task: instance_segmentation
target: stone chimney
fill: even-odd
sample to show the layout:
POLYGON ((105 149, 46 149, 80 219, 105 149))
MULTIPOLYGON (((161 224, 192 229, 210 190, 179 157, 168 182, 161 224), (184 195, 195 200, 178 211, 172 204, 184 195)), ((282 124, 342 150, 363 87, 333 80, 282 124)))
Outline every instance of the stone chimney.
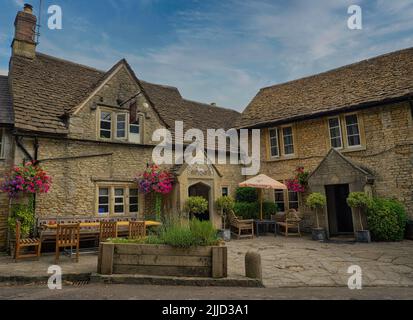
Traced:
POLYGON ((17 15, 14 23, 15 27, 15 35, 12 44, 12 56, 17 55, 26 57, 32 59, 35 57, 36 45, 35 39, 36 31, 37 18, 33 13, 33 7, 29 4, 25 4, 23 11, 19 11, 17 15))

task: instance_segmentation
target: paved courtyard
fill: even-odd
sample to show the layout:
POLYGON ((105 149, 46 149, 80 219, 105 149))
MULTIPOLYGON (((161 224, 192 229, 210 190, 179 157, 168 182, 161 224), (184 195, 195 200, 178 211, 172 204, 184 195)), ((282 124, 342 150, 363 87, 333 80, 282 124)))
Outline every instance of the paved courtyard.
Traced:
POLYGON ((335 286, 346 286, 350 275, 346 272, 351 265, 359 265, 362 269, 363 286, 413 286, 413 241, 405 241, 398 243, 372 243, 368 244, 354 243, 323 243, 311 241, 309 238, 277 237, 266 236, 249 240, 234 240, 228 243, 229 251, 229 273, 235 275, 244 275, 244 261, 245 253, 249 251, 259 252, 262 258, 263 270, 263 281, 265 286, 270 287, 335 286))
MULTIPOLYGON (((314 242, 307 238, 279 237, 267 236, 248 240, 233 240, 228 243, 228 258, 229 276, 236 278, 244 275, 244 260, 246 252, 251 251, 260 252, 262 259, 264 285, 268 287, 307 287, 330 286, 347 286, 348 277, 347 270, 351 265, 358 265, 362 268, 363 276, 363 286, 393 286, 398 287, 409 286, 413 287, 413 241, 407 241, 396 243, 347 244, 314 242)), ((0 277, 48 277, 47 268, 54 263, 54 255, 45 255, 38 261, 22 261, 15 264, 10 257, 0 255, 0 277)), ((84 274, 96 272, 97 255, 81 255, 79 264, 70 262, 66 257, 61 257, 61 264, 64 274, 84 274)))

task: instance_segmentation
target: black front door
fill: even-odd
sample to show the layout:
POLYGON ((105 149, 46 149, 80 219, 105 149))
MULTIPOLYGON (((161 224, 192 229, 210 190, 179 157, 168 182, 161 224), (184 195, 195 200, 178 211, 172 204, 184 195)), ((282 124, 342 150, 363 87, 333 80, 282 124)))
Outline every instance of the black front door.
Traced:
POLYGON ((209 220, 210 220, 209 211, 209 203, 210 187, 202 183, 199 183, 189 187, 188 193, 190 197, 197 196, 198 196, 202 197, 208 201, 208 209, 204 213, 198 214, 197 213, 196 218, 202 221, 209 220))
POLYGON ((339 185, 332 185, 326 186, 327 204, 328 213, 329 221, 329 227, 330 235, 348 234, 354 232, 353 225, 352 213, 351 209, 347 204, 346 200, 349 194, 349 184, 341 184, 339 185))

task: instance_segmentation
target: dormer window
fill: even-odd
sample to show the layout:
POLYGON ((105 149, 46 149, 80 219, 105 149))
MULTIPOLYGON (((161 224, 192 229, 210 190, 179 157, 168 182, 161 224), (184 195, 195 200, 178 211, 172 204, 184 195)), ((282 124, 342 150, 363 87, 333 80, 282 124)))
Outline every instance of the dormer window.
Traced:
POLYGON ((99 132, 98 137, 103 140, 120 141, 135 143, 139 144, 142 140, 143 136, 143 120, 144 118, 142 114, 136 114, 133 119, 132 115, 125 111, 121 112, 112 111, 107 108, 101 110, 100 108, 98 112, 99 116, 99 124, 97 132, 99 132))

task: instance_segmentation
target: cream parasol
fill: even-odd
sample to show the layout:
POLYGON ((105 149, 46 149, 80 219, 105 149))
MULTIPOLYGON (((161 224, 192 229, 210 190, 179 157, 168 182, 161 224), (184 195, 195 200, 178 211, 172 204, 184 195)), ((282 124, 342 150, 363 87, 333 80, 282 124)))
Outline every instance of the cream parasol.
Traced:
POLYGON ((259 189, 260 211, 260 219, 263 220, 263 199, 262 190, 265 189, 283 190, 287 190, 287 186, 282 183, 271 178, 263 174, 260 174, 260 175, 245 181, 239 184, 240 187, 251 187, 259 189))

